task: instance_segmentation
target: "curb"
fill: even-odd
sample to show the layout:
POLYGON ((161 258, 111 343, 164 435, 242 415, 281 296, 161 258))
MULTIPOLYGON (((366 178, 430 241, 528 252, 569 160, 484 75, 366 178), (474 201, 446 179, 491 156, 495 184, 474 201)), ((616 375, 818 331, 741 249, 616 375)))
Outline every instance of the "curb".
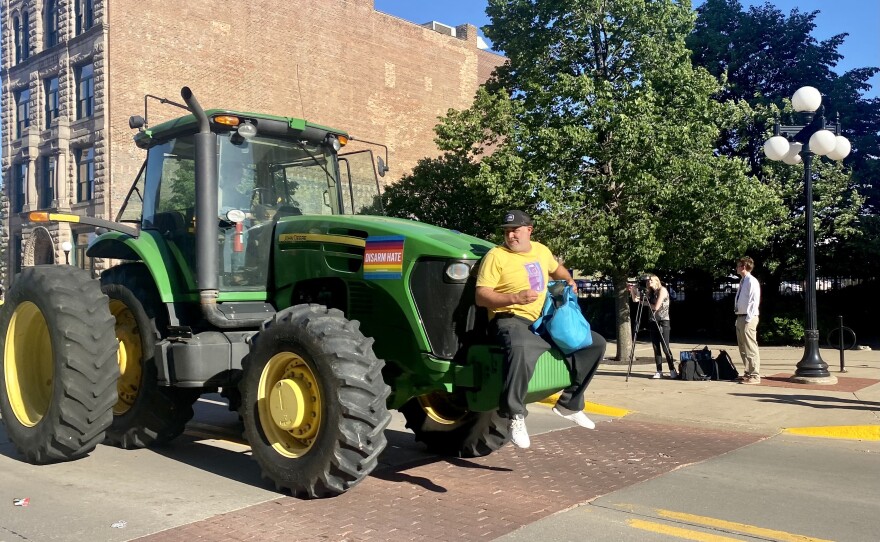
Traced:
POLYGON ((880 425, 865 425, 863 426, 827 426, 809 427, 787 428, 782 431, 783 434, 787 434, 825 438, 874 441, 880 441, 880 425))
MULTIPOLYGON (((873 441, 880 441, 880 425, 863 425, 861 426, 826 426, 785 428, 781 432, 782 434, 837 439, 873 441)), ((586 401, 584 411, 588 413, 617 418, 622 418, 634 412, 626 409, 586 401)), ((544 405, 553 407, 561 394, 557 393, 537 402, 544 405)))
MULTIPOLYGON (((585 402, 585 406, 584 411, 588 413, 611 417, 620 418, 632 413, 632 411, 616 407, 589 402, 585 402)), ((560 396, 559 392, 546 398, 537 402, 539 403, 553 407, 560 396)))

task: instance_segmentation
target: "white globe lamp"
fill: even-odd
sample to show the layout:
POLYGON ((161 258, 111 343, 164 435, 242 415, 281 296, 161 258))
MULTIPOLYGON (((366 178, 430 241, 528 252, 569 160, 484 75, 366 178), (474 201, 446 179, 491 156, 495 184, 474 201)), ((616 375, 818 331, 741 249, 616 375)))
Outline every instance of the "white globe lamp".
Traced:
POLYGON ((836 144, 834 149, 826 155, 828 158, 834 160, 841 160, 848 156, 851 150, 851 145, 847 138, 840 136, 836 136, 836 144))
POLYGON ((765 154, 769 159, 777 161, 782 160, 788 153, 790 149, 790 145, 787 139, 782 136, 773 136, 765 142, 763 149, 765 154))
POLYGON ((785 164, 792 165, 796 165, 802 162, 802 158, 799 154, 803 146, 801 143, 791 143, 789 152, 781 159, 785 164))
POLYGON ((809 140, 810 150, 817 155, 826 155, 834 150, 837 144, 836 137, 830 130, 819 130, 812 135, 809 140))
POLYGON ((809 86, 805 86, 796 91, 792 98, 792 105, 794 110, 798 112, 813 112, 819 109, 821 105, 821 94, 816 88, 809 86))

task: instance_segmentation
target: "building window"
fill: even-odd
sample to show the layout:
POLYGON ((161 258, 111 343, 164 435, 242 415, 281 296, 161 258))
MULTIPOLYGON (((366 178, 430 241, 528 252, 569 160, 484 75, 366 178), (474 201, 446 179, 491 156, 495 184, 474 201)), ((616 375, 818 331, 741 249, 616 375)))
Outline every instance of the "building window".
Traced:
POLYGON ((24 134, 25 130, 29 127, 30 107, 30 90, 26 88, 14 92, 15 105, 16 109, 16 138, 21 138, 24 134))
POLYGON ((59 38, 60 8, 58 0, 46 0, 45 5, 45 47, 49 48, 59 43, 59 38))
POLYGON ((77 35, 82 33, 91 28, 94 24, 94 4, 93 0, 75 0, 75 30, 77 35))
POLYGON ((94 111, 94 69, 93 64, 87 64, 76 68, 76 74, 77 96, 77 119, 87 118, 93 115, 94 111))
POLYGON ((23 61, 29 57, 30 47, 30 38, 29 15, 27 11, 22 14, 21 27, 22 38, 21 59, 23 61))
POLYGON ((94 195, 95 169, 94 166, 94 147, 75 149, 75 154, 77 165, 77 202, 85 202, 91 200, 94 195))
POLYGON ((22 34, 21 23, 18 17, 16 15, 13 19, 14 50, 15 51, 14 56, 15 62, 17 63, 21 62, 22 58, 22 34))
POLYGON ((55 197, 55 176, 56 160, 55 156, 44 156, 41 160, 41 170, 40 183, 38 189, 38 200, 39 208, 44 209, 50 208, 55 197))
POLYGON ((14 213, 22 212, 26 201, 27 166, 26 162, 12 164, 12 194, 11 211, 14 213))
POLYGON ((59 116, 59 80, 57 76, 44 80, 46 104, 45 109, 46 124, 45 127, 50 129, 52 120, 59 116))

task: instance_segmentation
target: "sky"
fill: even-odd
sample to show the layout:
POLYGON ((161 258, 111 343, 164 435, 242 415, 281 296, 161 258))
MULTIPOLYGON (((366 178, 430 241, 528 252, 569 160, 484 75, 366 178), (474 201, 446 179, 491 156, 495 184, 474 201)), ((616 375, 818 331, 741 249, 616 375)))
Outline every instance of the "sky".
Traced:
MULTIPOLYGON (((813 36, 820 41, 841 33, 850 33, 838 51, 844 56, 834 71, 841 75, 850 69, 864 67, 880 67, 880 0, 771 0, 770 3, 787 15, 795 7, 801 12, 819 11, 813 36)), ((374 0, 376 10, 419 24, 431 21, 437 21, 450 26, 468 23, 480 27, 490 23, 485 11, 488 2, 484 0, 374 0)), ((871 79, 872 89, 865 93, 865 98, 880 97, 880 73, 871 79)), ((739 0, 745 9, 753 5, 763 5, 765 0, 739 0)), ((702 3, 698 0, 693 2, 694 7, 702 3)))

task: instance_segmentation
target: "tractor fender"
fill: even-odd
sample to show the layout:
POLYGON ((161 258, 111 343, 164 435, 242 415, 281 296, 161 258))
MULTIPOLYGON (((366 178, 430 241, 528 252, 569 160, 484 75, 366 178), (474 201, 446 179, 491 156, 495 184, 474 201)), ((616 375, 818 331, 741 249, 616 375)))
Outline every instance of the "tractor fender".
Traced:
POLYGON ((153 236, 144 231, 136 238, 123 233, 111 231, 99 236, 89 247, 86 252, 86 256, 131 261, 143 261, 153 278, 163 303, 169 303, 175 301, 172 292, 182 290, 173 288, 177 278, 171 276, 164 262, 171 259, 164 244, 160 245, 153 236))

